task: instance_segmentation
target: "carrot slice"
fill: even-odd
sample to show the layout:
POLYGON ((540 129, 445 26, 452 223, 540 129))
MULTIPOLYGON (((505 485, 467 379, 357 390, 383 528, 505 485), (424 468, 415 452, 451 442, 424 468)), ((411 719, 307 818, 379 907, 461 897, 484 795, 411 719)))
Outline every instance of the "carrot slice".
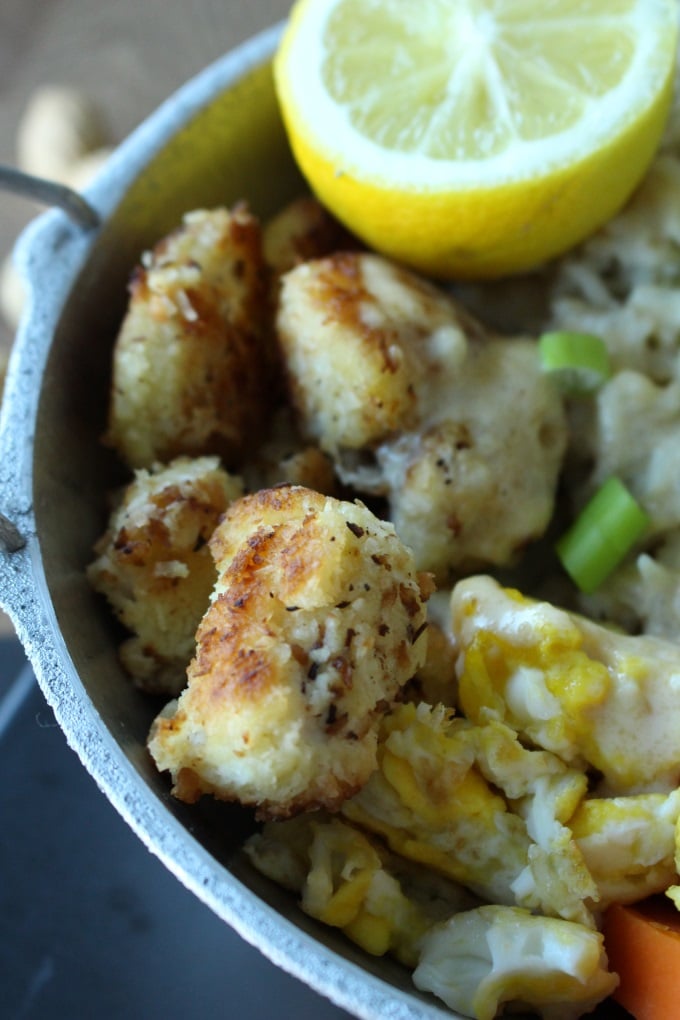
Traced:
POLYGON ((634 905, 613 905, 605 914, 603 929, 610 969, 618 973, 621 983, 612 996, 638 1020, 669 1020, 680 1015, 680 914, 666 898, 659 896, 634 905))

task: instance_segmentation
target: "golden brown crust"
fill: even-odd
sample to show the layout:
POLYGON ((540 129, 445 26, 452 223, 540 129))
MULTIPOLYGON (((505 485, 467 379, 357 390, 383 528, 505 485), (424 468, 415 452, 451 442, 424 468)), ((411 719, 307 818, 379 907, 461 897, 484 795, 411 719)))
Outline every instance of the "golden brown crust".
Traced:
POLYGON ((212 603, 197 631, 197 654, 188 671, 189 685, 176 706, 157 719, 148 744, 159 767, 172 771, 177 797, 193 799, 198 791, 257 805, 260 816, 284 816, 322 806, 334 809, 363 784, 374 767, 378 719, 422 662, 426 651, 424 598, 409 555, 389 525, 380 521, 361 504, 345 503, 296 486, 282 486, 245 497, 231 505, 209 543, 220 571, 212 603))
POLYGON ((299 485, 327 495, 342 496, 342 489, 336 476, 332 458, 317 446, 302 439, 296 426, 291 410, 288 406, 282 406, 272 415, 270 435, 244 467, 242 473, 247 490, 252 491, 286 484, 299 485))
POLYGON ((382 258, 367 253, 340 253, 299 266, 284 276, 276 324, 292 401, 298 414, 301 431, 334 458, 339 481, 359 493, 386 498, 388 515, 404 542, 413 550, 419 567, 435 573, 440 583, 449 583, 460 571, 512 564, 527 544, 543 534, 552 515, 557 483, 566 445, 566 417, 558 393, 542 371, 534 339, 500 337, 483 328, 449 294, 382 258))
POLYGON ((301 196, 288 204, 264 226, 263 241, 265 260, 276 275, 281 275, 301 263, 339 251, 357 249, 362 247, 356 238, 347 231, 325 208, 314 196, 301 196))
POLYGON ((266 322, 267 275, 262 254, 260 224, 242 205, 229 212, 225 209, 199 210, 185 215, 182 226, 163 239, 136 270, 131 281, 129 307, 114 349, 113 379, 107 441, 116 448, 125 462, 133 467, 149 467, 157 460, 165 462, 179 455, 220 454, 232 467, 241 461, 246 447, 263 434, 273 367, 266 322))
POLYGON ((331 454, 342 448, 358 448, 372 444, 415 424, 416 395, 413 383, 419 371, 418 359, 413 357, 414 348, 404 340, 426 335, 433 317, 438 321, 448 314, 449 299, 425 282, 410 277, 409 310, 393 309, 376 293, 375 278, 393 293, 400 284, 405 273, 375 256, 353 252, 341 252, 300 265, 283 277, 276 325, 292 401, 297 410, 304 433, 331 454))
POLYGON ((125 489, 106 530, 95 546, 96 559, 88 566, 87 576, 94 589, 106 597, 120 621, 131 634, 121 645, 120 654, 123 665, 137 686, 152 693, 176 695, 186 684, 186 668, 194 652, 196 628, 207 607, 217 573, 207 543, 230 500, 242 495, 241 484, 221 468, 216 458, 180 459, 152 472, 140 470, 125 489))

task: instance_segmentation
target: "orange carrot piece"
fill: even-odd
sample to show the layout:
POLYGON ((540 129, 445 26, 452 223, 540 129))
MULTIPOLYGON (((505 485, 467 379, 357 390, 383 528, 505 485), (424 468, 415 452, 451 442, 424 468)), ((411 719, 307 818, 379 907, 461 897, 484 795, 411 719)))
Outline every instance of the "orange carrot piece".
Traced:
POLYGON ((672 1020, 680 1017, 680 915, 671 902, 660 895, 633 906, 614 905, 606 911, 603 929, 610 969, 619 975, 621 983, 612 996, 638 1020, 672 1020))

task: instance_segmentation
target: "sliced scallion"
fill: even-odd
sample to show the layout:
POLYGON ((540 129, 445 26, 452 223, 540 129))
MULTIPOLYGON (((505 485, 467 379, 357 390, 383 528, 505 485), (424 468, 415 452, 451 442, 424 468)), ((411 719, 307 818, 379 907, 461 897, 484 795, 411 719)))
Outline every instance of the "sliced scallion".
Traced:
POLYGON ((649 524, 649 518, 620 479, 612 476, 601 486, 570 527, 556 544, 556 552, 565 570, 584 593, 590 593, 596 590, 622 560, 644 533, 649 524))
POLYGON ((601 386, 612 373, 607 348, 601 337, 592 334, 567 331, 555 331, 543 334, 539 339, 539 352, 543 370, 551 375, 561 392, 570 395, 590 394, 601 386))

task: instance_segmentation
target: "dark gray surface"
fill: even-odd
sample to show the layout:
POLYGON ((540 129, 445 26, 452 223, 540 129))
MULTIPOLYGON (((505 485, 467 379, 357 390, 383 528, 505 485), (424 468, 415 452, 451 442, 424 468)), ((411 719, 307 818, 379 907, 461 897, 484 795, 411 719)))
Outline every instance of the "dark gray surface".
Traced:
POLYGON ((242 940, 176 880, 144 846, 113 809, 68 746, 25 661, 18 641, 4 640, 0 642, 0 755, 3 781, 0 785, 0 1015, 8 1020, 158 1020, 230 1018, 318 1020, 341 1020, 349 1015, 275 967, 242 940))

